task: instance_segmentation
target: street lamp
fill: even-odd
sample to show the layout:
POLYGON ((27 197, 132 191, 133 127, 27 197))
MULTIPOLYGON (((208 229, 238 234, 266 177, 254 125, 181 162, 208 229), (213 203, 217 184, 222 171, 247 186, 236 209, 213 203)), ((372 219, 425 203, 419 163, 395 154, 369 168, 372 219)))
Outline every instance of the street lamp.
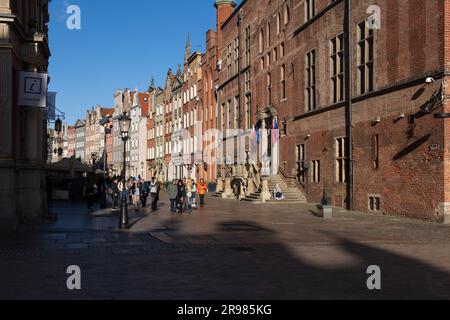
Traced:
POLYGON ((58 134, 61 133, 62 129, 62 123, 61 119, 58 118, 55 122, 55 130, 58 134))
POLYGON ((104 138, 103 159, 103 180, 101 204, 100 205, 102 209, 103 209, 107 208, 106 191, 107 186, 106 181, 106 170, 108 158, 107 145, 107 136, 111 134, 112 132, 112 126, 108 126, 110 119, 109 115, 105 117, 100 120, 100 125, 104 127, 104 138))
POLYGON ((129 138, 129 132, 131 125, 131 120, 125 112, 118 118, 119 126, 123 143, 123 170, 122 174, 123 182, 122 198, 121 205, 120 221, 119 226, 120 229, 129 229, 128 211, 128 207, 126 193, 125 189, 126 187, 125 180, 126 182, 126 143, 129 138))

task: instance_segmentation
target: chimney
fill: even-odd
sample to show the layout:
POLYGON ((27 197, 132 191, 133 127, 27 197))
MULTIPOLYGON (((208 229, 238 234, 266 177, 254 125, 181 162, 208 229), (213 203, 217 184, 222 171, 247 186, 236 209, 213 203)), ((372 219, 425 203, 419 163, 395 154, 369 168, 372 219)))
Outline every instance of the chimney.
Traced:
POLYGON ((235 0, 217 0, 215 1, 216 13, 216 17, 217 39, 217 47, 219 54, 222 49, 223 48, 221 28, 224 23, 232 14, 234 10, 237 5, 235 0))

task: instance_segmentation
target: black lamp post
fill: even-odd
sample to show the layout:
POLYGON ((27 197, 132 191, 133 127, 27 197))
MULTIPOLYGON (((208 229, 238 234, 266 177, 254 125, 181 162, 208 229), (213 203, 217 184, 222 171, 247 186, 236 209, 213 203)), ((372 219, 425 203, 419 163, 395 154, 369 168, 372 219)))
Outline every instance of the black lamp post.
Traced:
POLYGON ((127 229, 131 226, 129 225, 128 212, 128 207, 126 193, 126 143, 129 138, 129 132, 131 125, 131 119, 127 116, 125 111, 118 119, 120 131, 122 136, 123 146, 123 166, 122 179, 123 186, 122 195, 121 208, 119 228, 122 229, 127 229))
POLYGON ((100 121, 100 125, 104 127, 104 139, 103 160, 103 179, 102 192, 102 196, 100 206, 103 209, 107 209, 106 191, 107 186, 106 181, 106 174, 108 157, 107 146, 107 136, 112 133, 112 126, 108 126, 109 121, 110 117, 108 116, 106 117, 105 117, 100 121))

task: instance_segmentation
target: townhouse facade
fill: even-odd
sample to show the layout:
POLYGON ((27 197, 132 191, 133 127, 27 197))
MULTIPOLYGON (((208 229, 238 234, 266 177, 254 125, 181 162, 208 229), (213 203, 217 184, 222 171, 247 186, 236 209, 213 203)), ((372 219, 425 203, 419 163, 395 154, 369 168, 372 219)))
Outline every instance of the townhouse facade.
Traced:
MULTIPOLYGON (((124 159, 124 147, 122 137, 119 126, 118 119, 124 112, 129 116, 132 105, 132 97, 130 89, 126 89, 124 90, 117 90, 114 94, 114 102, 113 125, 113 166, 112 171, 114 175, 122 175, 124 169, 123 165, 124 159)), ((128 139, 125 144, 125 153, 126 169, 127 175, 130 175, 131 170, 130 159, 130 139, 128 139)))
POLYGON ((68 129, 68 142, 67 149, 68 149, 67 153, 67 157, 70 158, 71 158, 76 156, 76 130, 75 126, 69 126, 68 129))
POLYGON ((202 161, 202 156, 200 148, 202 139, 201 126, 198 126, 198 112, 201 101, 198 92, 202 83, 202 55, 199 51, 191 53, 191 47, 189 39, 188 40, 186 48, 184 66, 183 97, 183 115, 182 119, 183 139, 182 151, 183 159, 183 178, 197 179, 197 172, 202 161))
POLYGON ((165 113, 165 104, 164 100, 165 96, 165 90, 159 87, 158 86, 155 90, 153 102, 154 104, 152 108, 153 112, 154 125, 155 153, 155 158, 156 170, 155 177, 161 181, 165 179, 165 172, 167 171, 167 167, 165 161, 165 153, 164 149, 165 145, 165 135, 164 131, 165 119, 164 117, 165 113))
POLYGON ((184 94, 183 88, 184 76, 181 66, 179 66, 175 75, 169 75, 166 83, 168 98, 167 105, 168 103, 168 111, 166 115, 166 121, 169 127, 168 132, 166 135, 166 139, 168 142, 168 150, 165 161, 168 165, 167 180, 178 179, 182 179, 184 176, 184 166, 182 149, 183 141, 183 135, 182 131, 184 114, 183 116, 184 94))
POLYGON ((76 159, 79 159, 83 164, 85 161, 85 131, 86 125, 84 120, 79 119, 75 124, 76 139, 75 154, 76 159))

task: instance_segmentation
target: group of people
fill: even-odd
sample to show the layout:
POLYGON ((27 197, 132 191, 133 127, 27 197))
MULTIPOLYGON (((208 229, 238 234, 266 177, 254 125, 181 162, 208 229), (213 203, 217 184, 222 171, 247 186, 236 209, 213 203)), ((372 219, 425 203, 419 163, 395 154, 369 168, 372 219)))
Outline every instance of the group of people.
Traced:
MULTIPOLYGON (((88 179, 85 174, 84 179, 83 196, 86 201, 89 213, 94 211, 95 202, 102 198, 103 186, 105 186, 106 202, 114 209, 119 208, 122 202, 126 201, 128 205, 133 205, 136 212, 143 208, 147 208, 149 199, 151 203, 150 206, 152 211, 158 210, 158 203, 160 199, 160 193, 163 188, 163 184, 154 177, 149 182, 140 177, 132 177, 126 180, 121 177, 117 177, 107 178, 104 185, 102 181, 95 181, 92 177, 88 179)), ((192 210, 197 209, 197 199, 199 199, 199 207, 205 206, 205 196, 208 191, 208 187, 203 178, 197 185, 195 180, 186 178, 182 180, 174 180, 166 185, 166 190, 168 194, 170 202, 170 212, 175 213, 192 212, 192 210)))
POLYGON ((147 208, 148 199, 150 196, 152 212, 158 209, 159 196, 161 188, 161 184, 154 177, 150 182, 140 177, 137 178, 133 177, 127 180, 124 180, 119 177, 117 178, 113 178, 108 185, 107 193, 111 200, 113 209, 117 208, 117 207, 123 199, 122 197, 126 197, 126 200, 131 206, 132 204, 137 212, 141 208, 147 208))
POLYGON ((208 187, 203 178, 197 185, 194 179, 185 179, 181 180, 174 180, 167 186, 167 190, 170 202, 170 210, 172 214, 186 212, 191 213, 193 209, 197 209, 197 194, 200 200, 200 207, 203 207, 205 204, 205 196, 208 191, 208 187))

